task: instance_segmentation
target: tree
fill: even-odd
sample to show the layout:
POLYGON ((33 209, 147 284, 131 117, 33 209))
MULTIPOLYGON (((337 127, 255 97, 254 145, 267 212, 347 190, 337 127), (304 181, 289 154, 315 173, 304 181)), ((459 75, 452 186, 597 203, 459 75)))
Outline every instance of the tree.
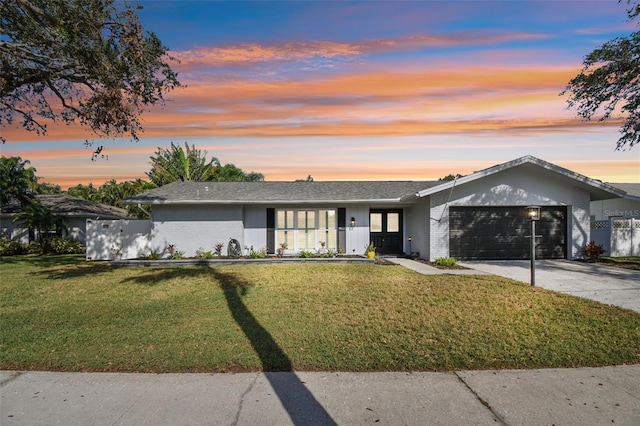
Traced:
MULTIPOLYGON (((622 135, 617 142, 616 151, 627 147, 631 148, 640 142, 640 31, 636 31, 625 37, 619 37, 609 41, 597 48, 585 57, 582 70, 577 76, 570 80, 562 94, 569 93, 568 103, 569 107, 577 109, 577 115, 588 121, 601 112, 600 121, 607 121, 618 108, 625 118, 620 130, 622 135)), ((626 12, 631 22, 640 15, 640 3, 636 0, 628 0, 629 7, 626 12)))
POLYGON ((184 148, 171 142, 171 149, 166 149, 160 148, 155 152, 155 156, 150 157, 152 167, 151 171, 146 174, 155 185, 160 186, 177 181, 208 181, 212 180, 216 169, 220 164, 217 158, 213 158, 207 162, 206 158, 207 152, 196 149, 194 145, 189 146, 185 141, 184 148))
POLYGON ((212 180, 222 182, 229 182, 234 181, 238 182, 255 181, 263 181, 264 177, 261 173, 253 172, 247 173, 233 164, 228 163, 223 166, 217 167, 212 180))
POLYGON ((181 85, 167 61, 174 60, 154 33, 144 32, 133 6, 114 0, 0 0, 0 125, 4 126, 18 120, 26 130, 42 134, 46 133, 48 120, 60 120, 66 124, 77 123, 88 127, 97 134, 108 136, 130 135, 136 141, 142 128, 139 117, 146 107, 164 103, 164 94, 181 85))
POLYGON ((19 157, 8 157, 2 156, 0 159, 0 201, 3 206, 13 199, 17 200, 22 205, 29 203, 32 200, 38 186, 37 178, 35 174, 36 168, 26 166, 31 163, 27 160, 23 160, 19 157))
POLYGON ((438 181, 444 181, 442 182, 452 181, 456 180, 464 176, 460 174, 454 174, 456 175, 450 174, 446 176, 438 179, 438 181))
POLYGON ((38 200, 34 198, 23 206, 21 210, 15 214, 13 221, 20 224, 25 227, 37 231, 37 239, 43 253, 47 251, 49 239, 52 233, 60 233, 67 231, 65 223, 68 220, 64 217, 58 217, 50 210, 41 204, 38 200))
POLYGON ((313 182, 314 180, 312 176, 310 175, 308 175, 306 179, 296 179, 295 182, 313 182))
POLYGON ((261 181, 265 178, 261 173, 253 172, 247 173, 233 164, 221 165, 218 159, 214 157, 207 161, 207 151, 202 151, 185 142, 184 148, 171 142, 170 149, 159 148, 150 159, 152 167, 151 171, 146 173, 153 184, 159 186, 178 181, 261 181))
POLYGON ((38 183, 38 186, 36 192, 39 194, 61 194, 62 190, 60 186, 56 184, 46 183, 48 182, 41 182, 43 183, 38 183))
POLYGON ((132 196, 145 192, 156 187, 153 183, 139 179, 118 183, 113 179, 106 182, 98 188, 94 201, 117 207, 126 209, 129 214, 140 219, 145 219, 149 218, 147 213, 148 209, 142 209, 135 205, 122 205, 121 201, 132 196))
POLYGON ((88 185, 79 184, 73 187, 67 189, 66 193, 72 196, 92 201, 96 201, 97 197, 98 190, 94 187, 92 183, 88 185))

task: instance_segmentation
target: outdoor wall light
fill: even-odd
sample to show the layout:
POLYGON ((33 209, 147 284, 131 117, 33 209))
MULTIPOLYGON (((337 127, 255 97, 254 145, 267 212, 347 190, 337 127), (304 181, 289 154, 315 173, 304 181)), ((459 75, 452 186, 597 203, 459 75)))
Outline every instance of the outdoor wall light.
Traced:
POLYGON ((353 228, 354 228, 356 224, 356 220, 355 217, 351 217, 350 222, 350 227, 353 228))
POLYGON ((531 286, 535 286, 535 241, 536 235, 535 226, 535 222, 540 219, 541 212, 541 208, 538 206, 527 206, 526 209, 527 216, 530 220, 531 224, 530 243, 530 274, 531 286))
POLYGON ((540 219, 541 209, 541 207, 537 206, 527 206, 526 209, 528 218, 533 221, 538 220, 540 219))

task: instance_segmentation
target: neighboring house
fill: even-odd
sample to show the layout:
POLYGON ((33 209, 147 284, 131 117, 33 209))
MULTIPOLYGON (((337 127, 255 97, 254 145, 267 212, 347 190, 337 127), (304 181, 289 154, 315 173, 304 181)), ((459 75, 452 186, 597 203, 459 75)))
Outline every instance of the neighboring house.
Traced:
POLYGON ((529 254, 529 224, 524 214, 526 205, 542 206, 542 217, 537 226, 537 257, 542 258, 577 258, 590 237, 590 204, 594 201, 625 198, 628 194, 623 190, 530 156, 526 156, 452 181, 397 182, 319 182, 176 182, 124 200, 124 204, 150 204, 152 218, 151 245, 156 252, 165 252, 170 243, 190 257, 200 248, 210 251, 217 242, 227 244, 230 238, 238 240, 243 247, 264 248, 272 254, 283 244, 287 245, 286 253, 293 254, 305 250, 331 249, 350 254, 362 254, 369 242, 373 242, 379 254, 418 253, 421 258, 433 260, 439 257, 454 257, 458 259, 527 259, 529 254))
POLYGON ((591 214, 592 220, 607 220, 613 218, 636 219, 640 219, 640 183, 611 183, 611 185, 621 190, 626 192, 625 197, 605 200, 592 201, 591 206, 591 214))
MULTIPOLYGON (((67 229, 66 235, 85 244, 86 219, 115 219, 128 218, 128 212, 124 209, 106 205, 63 194, 55 194, 53 195, 36 195, 35 197, 43 206, 51 211, 54 215, 65 219, 64 224, 67 229)), ((19 203, 12 202, 2 207, 0 218, 0 234, 7 235, 12 239, 16 239, 26 242, 36 237, 33 230, 25 229, 18 223, 13 222, 14 215, 21 209, 19 203)))

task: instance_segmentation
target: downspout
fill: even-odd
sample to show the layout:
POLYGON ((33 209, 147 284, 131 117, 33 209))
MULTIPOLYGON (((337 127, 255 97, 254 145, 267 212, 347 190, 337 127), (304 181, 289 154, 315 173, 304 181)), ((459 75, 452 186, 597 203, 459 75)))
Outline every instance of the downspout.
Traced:
POLYGON ((138 203, 137 206, 138 208, 151 218, 151 213, 147 211, 142 207, 141 203, 138 203))
POLYGON ((436 220, 436 219, 431 218, 431 220, 435 221, 439 223, 440 223, 448 206, 448 202, 449 203, 453 193, 453 191, 456 185, 457 179, 457 177, 454 177, 453 185, 452 186, 450 191, 449 196, 446 202, 442 212, 440 218, 436 220))

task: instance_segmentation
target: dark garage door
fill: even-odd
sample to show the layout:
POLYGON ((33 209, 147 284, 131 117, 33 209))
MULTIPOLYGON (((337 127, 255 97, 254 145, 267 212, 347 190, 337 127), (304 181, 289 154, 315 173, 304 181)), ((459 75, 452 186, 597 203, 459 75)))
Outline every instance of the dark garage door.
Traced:
MULTIPOLYGON (((450 207, 449 216, 449 230, 450 256, 461 260, 522 259, 529 259, 529 249, 530 221, 524 217, 524 206, 520 207, 450 207)), ((567 208, 563 206, 542 207, 541 218, 536 224, 536 235, 541 236, 536 239, 536 258, 543 259, 551 259, 566 258, 567 214, 567 208)))

